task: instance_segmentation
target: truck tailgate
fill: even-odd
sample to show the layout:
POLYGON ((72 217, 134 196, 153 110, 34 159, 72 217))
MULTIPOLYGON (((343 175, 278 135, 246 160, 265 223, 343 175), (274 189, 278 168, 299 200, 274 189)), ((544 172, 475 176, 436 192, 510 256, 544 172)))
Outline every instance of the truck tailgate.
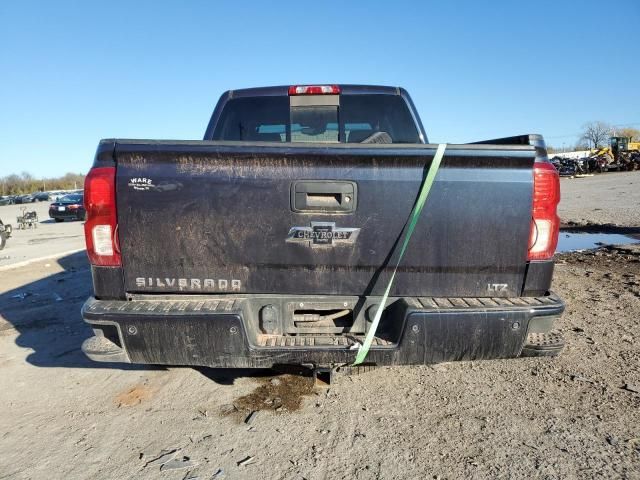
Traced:
MULTIPOLYGON (((384 268, 409 214, 436 148, 432 145, 275 145, 198 141, 123 141, 117 141, 115 153, 117 169, 118 232, 127 292, 138 293, 231 293, 315 295, 381 295, 393 265, 384 268), (296 194, 305 195, 304 189, 310 185, 316 194, 304 209, 297 208, 296 194), (323 205, 337 211, 322 213, 323 205)), ((396 277, 391 296, 477 296, 506 297, 519 295, 523 286, 531 221, 533 146, 453 145, 447 147, 442 165, 396 277)))

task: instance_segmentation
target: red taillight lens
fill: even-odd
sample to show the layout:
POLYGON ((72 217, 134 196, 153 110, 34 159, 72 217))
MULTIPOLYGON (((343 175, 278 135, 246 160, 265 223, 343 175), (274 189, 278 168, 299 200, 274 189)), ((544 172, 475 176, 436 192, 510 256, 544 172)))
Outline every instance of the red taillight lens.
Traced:
POLYGON ((341 91, 339 85, 326 85, 322 86, 318 85, 308 85, 306 86, 290 86, 288 92, 290 96, 301 95, 311 95, 334 94, 340 94, 341 91))
POLYGON ((121 266, 121 259, 117 243, 117 219, 115 189, 115 167, 100 167, 91 169, 85 180, 84 195, 84 203, 86 211, 86 221, 84 226, 87 251, 90 262, 94 265, 105 266, 121 266))
POLYGON ((558 172, 550 162, 535 162, 534 167, 534 184, 532 217, 530 245, 528 255, 528 260, 544 260, 552 258, 558 242, 560 220, 557 214, 557 206, 560 200, 560 185, 558 172))

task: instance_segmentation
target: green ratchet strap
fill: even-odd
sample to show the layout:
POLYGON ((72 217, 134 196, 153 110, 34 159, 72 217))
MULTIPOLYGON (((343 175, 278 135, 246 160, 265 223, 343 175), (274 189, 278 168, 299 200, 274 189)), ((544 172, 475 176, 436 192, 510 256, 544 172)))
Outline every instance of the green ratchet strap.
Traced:
POLYGON ((374 337, 396 275, 397 270, 407 248, 410 239, 412 235, 432 186, 437 173, 446 148, 446 144, 439 144, 427 174, 422 183, 417 201, 414 206, 409 219, 408 225, 404 233, 399 254, 392 274, 376 312, 371 326, 368 331, 363 344, 359 348, 356 358, 353 365, 361 364, 366 358, 374 337))

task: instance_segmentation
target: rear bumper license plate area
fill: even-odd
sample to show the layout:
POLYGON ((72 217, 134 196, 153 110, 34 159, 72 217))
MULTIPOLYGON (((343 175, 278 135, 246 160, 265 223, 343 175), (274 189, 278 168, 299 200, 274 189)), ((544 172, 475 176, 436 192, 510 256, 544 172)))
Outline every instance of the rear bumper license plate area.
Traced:
MULTIPOLYGON (((83 307, 83 317, 99 335, 105 334, 131 363, 187 365, 229 368, 269 368, 283 364, 341 365, 353 362, 370 322, 366 314, 378 298, 340 298, 264 297, 256 296, 239 298, 135 299, 131 301, 102 301, 90 298, 83 307), (261 313, 268 304, 281 311, 291 309, 291 324, 283 312, 276 321, 267 314, 267 333, 261 313), (326 320, 337 312, 336 305, 341 305, 342 323, 326 320), (323 313, 300 312, 299 304, 314 306, 323 313), (309 323, 299 315, 314 315, 309 323), (310 323, 317 324, 308 332, 310 323)), ((449 361, 518 357, 522 351, 532 319, 560 316, 565 305, 554 293, 542 297, 453 299, 449 298, 397 298, 389 300, 366 362, 381 365, 428 364, 449 361)), ((86 350, 91 359, 101 361, 99 353, 86 350)))

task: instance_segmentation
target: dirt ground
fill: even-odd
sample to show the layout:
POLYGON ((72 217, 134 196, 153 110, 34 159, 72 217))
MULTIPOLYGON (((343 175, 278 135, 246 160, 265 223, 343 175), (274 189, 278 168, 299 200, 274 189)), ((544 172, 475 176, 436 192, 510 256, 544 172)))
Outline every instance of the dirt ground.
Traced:
MULTIPOLYGON (((338 376, 329 389, 314 389, 307 378, 266 372, 92 364, 79 352, 80 343, 92 333, 80 319, 79 308, 91 291, 90 271, 82 252, 0 273, 0 406, 0 479, 106 479, 125 478, 158 479, 215 478, 234 479, 275 479, 640 478, 640 246, 611 248, 559 255, 553 287, 568 303, 560 325, 568 345, 558 358, 453 363, 409 368, 381 368, 359 376, 338 376), (246 424, 250 411, 259 410, 246 424)), ((605 222, 591 204, 571 218, 578 222, 594 222, 640 225, 640 201, 635 201, 635 215, 619 212, 620 198, 604 202, 605 222)), ((573 211, 574 201, 567 201, 567 190, 591 199, 592 179, 562 180, 564 213, 573 211)), ((609 174, 607 181, 640 181, 640 175, 609 174)))
POLYGON ((48 211, 50 202, 35 202, 35 203, 0 206, 0 219, 3 223, 12 225, 13 229, 12 235, 7 241, 6 248, 0 251, 0 272, 18 265, 26 263, 35 259, 48 256, 61 255, 84 249, 84 242, 83 221, 66 221, 59 224, 49 218, 48 211), (23 230, 18 229, 16 217, 21 216, 23 207, 28 211, 36 211, 39 221, 36 228, 31 228, 23 230))
POLYGON ((638 210, 640 203, 640 171, 635 171, 595 175, 591 177, 577 178, 561 178, 561 202, 559 208, 559 215, 565 225, 608 224, 630 227, 640 227, 640 214, 638 210))

